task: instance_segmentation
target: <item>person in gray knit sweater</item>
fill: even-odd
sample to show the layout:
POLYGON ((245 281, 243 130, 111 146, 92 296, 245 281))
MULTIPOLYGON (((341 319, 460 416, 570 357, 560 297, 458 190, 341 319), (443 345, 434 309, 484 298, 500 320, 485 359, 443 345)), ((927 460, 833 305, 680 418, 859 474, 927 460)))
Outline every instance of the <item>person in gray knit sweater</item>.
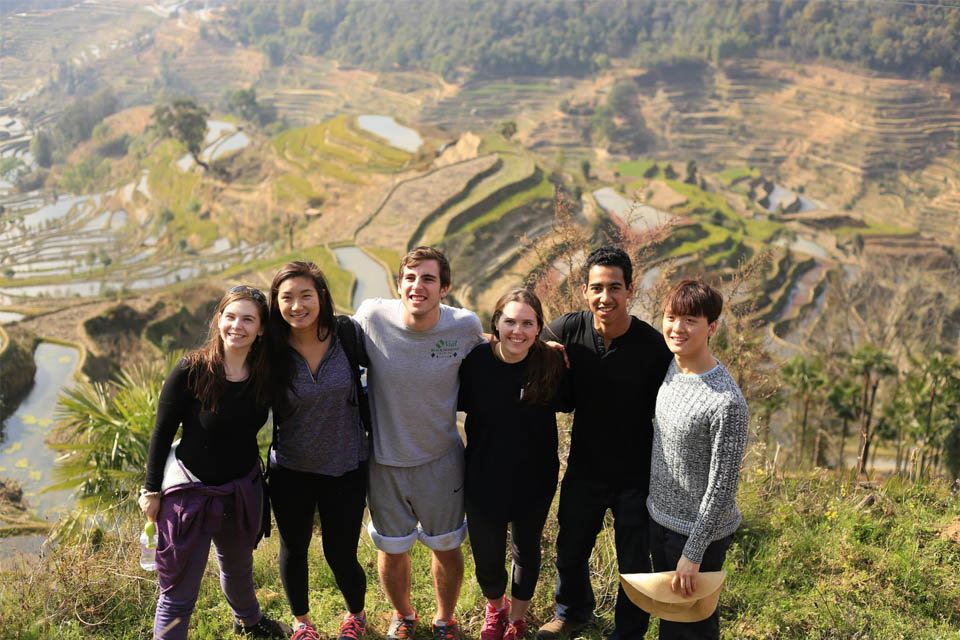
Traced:
MULTIPOLYGON (((686 596, 696 595, 698 572, 721 570, 733 534, 742 520, 735 500, 741 463, 747 439, 748 409, 743 395, 727 369, 714 358, 709 347, 709 338, 715 333, 723 302, 718 291, 700 281, 684 280, 674 286, 666 296, 663 307, 663 334, 668 347, 674 356, 658 394, 656 403, 649 492, 647 503, 650 519, 650 544, 654 571, 676 571, 671 585, 674 591, 686 596)), ((709 619, 694 623, 660 622, 660 639, 719 639, 719 616, 716 610, 709 619)))

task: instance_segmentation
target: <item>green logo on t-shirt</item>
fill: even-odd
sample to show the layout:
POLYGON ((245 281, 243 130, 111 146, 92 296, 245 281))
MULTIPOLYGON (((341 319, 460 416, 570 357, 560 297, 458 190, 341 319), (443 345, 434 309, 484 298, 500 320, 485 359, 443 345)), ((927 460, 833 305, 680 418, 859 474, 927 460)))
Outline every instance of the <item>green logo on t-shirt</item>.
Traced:
POLYGON ((449 340, 439 339, 431 350, 431 358, 454 358, 458 356, 458 340, 449 340))

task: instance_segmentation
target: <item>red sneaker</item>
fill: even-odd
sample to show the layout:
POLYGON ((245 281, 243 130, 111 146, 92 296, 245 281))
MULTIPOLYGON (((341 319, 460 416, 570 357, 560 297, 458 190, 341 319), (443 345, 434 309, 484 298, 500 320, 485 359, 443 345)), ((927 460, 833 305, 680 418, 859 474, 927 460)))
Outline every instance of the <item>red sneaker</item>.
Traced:
POLYGON ((320 637, 315 628, 312 624, 300 622, 295 628, 292 635, 291 640, 320 640, 320 637))
POLYGON ((480 633, 480 640, 502 640, 505 629, 509 621, 509 601, 504 598, 504 607, 498 611, 491 604, 487 603, 485 610, 484 621, 480 633))
POLYGON ((340 626, 337 640, 358 640, 364 636, 366 632, 366 622, 364 613, 358 614, 347 613, 344 618, 340 626))
POLYGON ((518 620, 508 622, 503 635, 502 640, 521 640, 527 634, 528 626, 524 619, 520 619, 518 620))

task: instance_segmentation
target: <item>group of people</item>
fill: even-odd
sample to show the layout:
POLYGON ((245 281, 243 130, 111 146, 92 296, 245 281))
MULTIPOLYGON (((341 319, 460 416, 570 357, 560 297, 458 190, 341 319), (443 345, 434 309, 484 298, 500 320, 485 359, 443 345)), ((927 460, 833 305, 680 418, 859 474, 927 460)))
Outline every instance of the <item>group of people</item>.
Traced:
MULTIPOLYGON (((317 640, 319 636, 309 612, 307 553, 318 518, 324 555, 347 605, 338 640, 357 640, 366 633, 365 574, 356 557, 365 505, 370 511, 369 536, 378 550, 378 570, 383 590, 394 609, 386 640, 412 640, 419 618, 411 602, 410 550, 418 540, 430 549, 436 605, 431 627, 434 640, 458 640, 460 632, 454 616, 464 572, 462 544, 469 533, 479 586, 487 602, 480 640, 518 640, 528 633, 525 615, 539 579, 542 534, 558 484, 559 463, 556 411, 574 412, 572 438, 558 509, 556 617, 536 631, 537 640, 560 640, 590 621, 595 605, 588 562, 608 508, 613 512, 617 560, 621 573, 676 571, 672 588, 686 597, 696 593, 698 571, 719 570, 740 518, 734 498, 746 438, 747 408, 734 380, 708 349, 723 303, 716 291, 700 281, 685 280, 673 287, 664 301, 663 333, 629 314, 633 267, 625 251, 603 246, 588 255, 582 292, 588 308, 546 323, 540 301, 529 289, 512 289, 498 300, 486 335, 476 314, 440 303, 451 287, 450 265, 440 250, 420 246, 405 255, 398 270, 398 299, 366 299, 352 317, 336 315, 326 278, 312 262, 292 262, 279 269, 267 295, 249 286, 234 287, 219 301, 205 346, 183 358, 169 375, 161 393, 140 506, 158 529, 157 567, 161 591, 155 612, 154 638, 185 639, 212 540, 216 548, 222 589, 234 614, 234 631, 249 636, 317 640), (280 538, 279 571, 295 623, 292 627, 262 615, 254 590, 252 550, 270 521, 268 495, 280 538), (255 438, 272 408, 274 433, 264 474, 255 438), (457 430, 456 411, 466 412, 466 447, 457 430), (509 576, 504 565, 508 528, 512 565, 509 576), (361 386, 360 368, 367 369, 367 391, 361 386)), ((619 589, 613 639, 638 640, 647 632, 649 616, 619 589)), ((661 621, 660 638, 719 638, 718 613, 696 624, 661 621)))

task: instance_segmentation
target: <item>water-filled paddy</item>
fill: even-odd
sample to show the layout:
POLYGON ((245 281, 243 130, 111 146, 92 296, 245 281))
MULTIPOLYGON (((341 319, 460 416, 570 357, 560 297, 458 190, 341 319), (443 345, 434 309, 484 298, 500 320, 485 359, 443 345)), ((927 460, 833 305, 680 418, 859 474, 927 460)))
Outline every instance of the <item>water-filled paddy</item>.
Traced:
POLYGON ((357 247, 340 247, 333 250, 337 260, 342 267, 353 272, 356 277, 356 284, 353 292, 352 303, 355 310, 363 300, 370 298, 389 298, 393 297, 393 291, 390 274, 386 273, 382 264, 357 247))
POLYGON ((616 216, 633 228, 639 230, 645 230, 657 227, 665 222, 671 216, 669 214, 634 200, 628 200, 611 187, 604 187, 593 192, 596 201, 604 210, 616 216))
POLYGON ((782 204, 784 208, 791 204, 795 199, 799 199, 800 206, 798 211, 811 211, 822 207, 819 203, 804 196, 798 194, 779 185, 774 185, 773 189, 768 196, 769 203, 767 209, 771 212, 775 211, 778 205, 782 204))
POLYGON ((408 127, 399 124, 391 116, 375 115, 362 115, 357 117, 357 125, 361 128, 387 140, 390 145, 412 153, 417 151, 424 142, 418 132, 408 127))
POLYGON ((15 413, 4 422, 0 442, 0 475, 22 482, 28 503, 40 515, 46 518, 54 518, 68 507, 68 491, 39 493, 40 489, 54 483, 53 472, 56 453, 45 444, 54 423, 58 395, 64 387, 69 385, 78 362, 79 353, 75 348, 42 342, 36 349, 34 356, 37 367, 34 385, 15 413))

